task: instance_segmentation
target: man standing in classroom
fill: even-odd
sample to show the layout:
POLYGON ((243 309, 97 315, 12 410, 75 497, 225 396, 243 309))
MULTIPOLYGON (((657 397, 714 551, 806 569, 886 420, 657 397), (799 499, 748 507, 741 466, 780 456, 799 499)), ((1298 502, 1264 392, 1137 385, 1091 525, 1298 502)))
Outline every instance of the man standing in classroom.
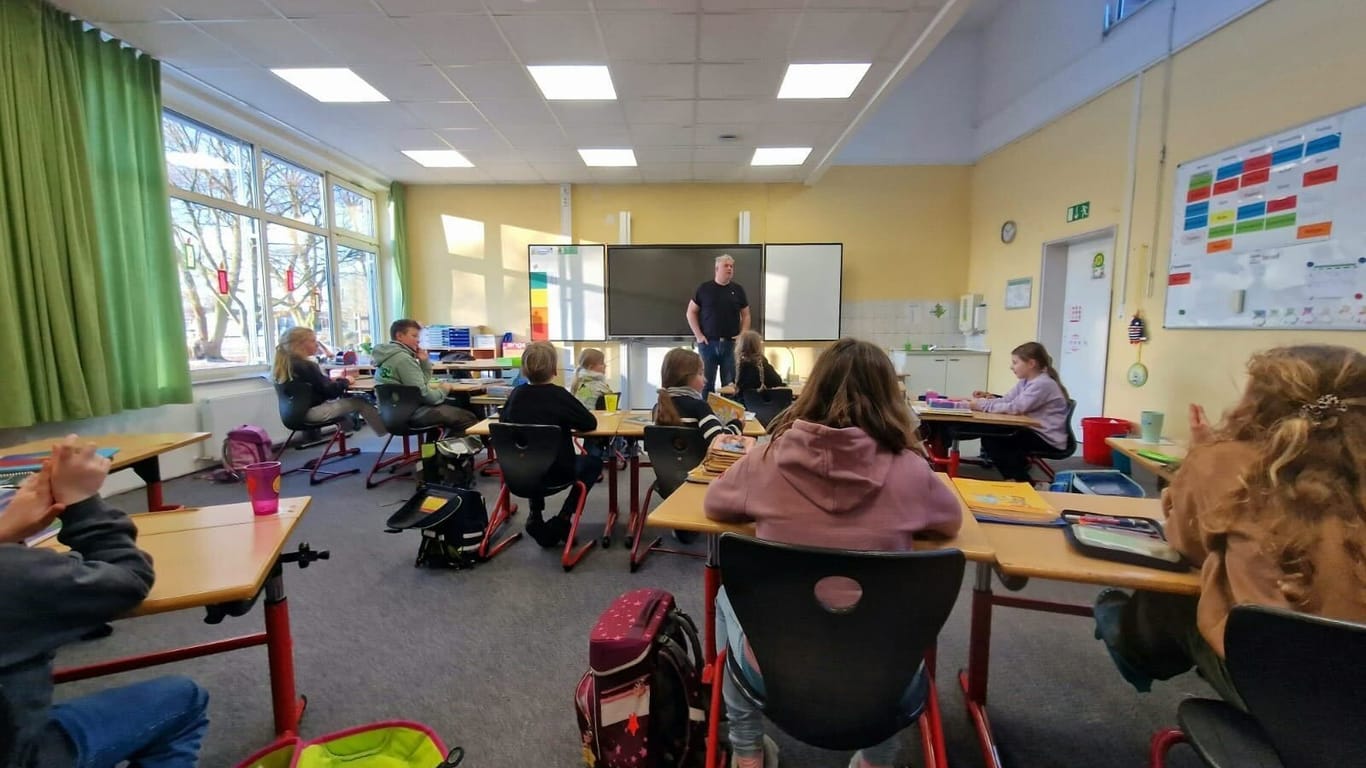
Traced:
POLYGON ((735 337, 750 328, 750 311, 744 288, 732 280, 734 272, 734 260, 730 255, 724 254, 715 258, 714 279, 700 284, 688 306, 686 316, 705 367, 704 397, 715 388, 716 373, 719 366, 722 386, 733 383, 736 375, 734 355, 735 337))

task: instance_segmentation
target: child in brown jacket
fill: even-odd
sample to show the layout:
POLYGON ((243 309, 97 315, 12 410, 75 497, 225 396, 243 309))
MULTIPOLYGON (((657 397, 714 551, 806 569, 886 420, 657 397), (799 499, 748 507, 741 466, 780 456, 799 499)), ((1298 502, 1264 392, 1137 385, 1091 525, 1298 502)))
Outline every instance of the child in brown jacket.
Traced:
POLYGON ((1192 449, 1163 498, 1167 538, 1202 573, 1199 598, 1106 589, 1095 601, 1096 630, 1124 677, 1140 691, 1195 666, 1225 700, 1241 705, 1224 665, 1224 629, 1231 609, 1238 604, 1264 605, 1348 621, 1366 621, 1366 355, 1345 346, 1307 345, 1272 349, 1252 356, 1247 387, 1241 399, 1217 428, 1209 426, 1199 406, 1191 406, 1192 449))

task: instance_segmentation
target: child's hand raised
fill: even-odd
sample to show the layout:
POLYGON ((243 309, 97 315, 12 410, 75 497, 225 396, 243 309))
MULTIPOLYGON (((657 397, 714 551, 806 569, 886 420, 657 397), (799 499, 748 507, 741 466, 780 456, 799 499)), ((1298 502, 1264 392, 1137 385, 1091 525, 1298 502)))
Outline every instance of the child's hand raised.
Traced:
POLYGON ((65 510, 65 505, 53 501, 51 490, 51 476, 49 467, 28 477, 22 484, 0 516, 0 542, 18 543, 44 529, 65 510))
POLYGON ((58 504, 69 505, 86 500, 98 493, 109 471, 111 461, 98 453, 93 443, 81 443, 75 434, 67 436, 64 441, 54 446, 51 461, 51 491, 53 500, 58 504))
POLYGON ((1213 441, 1213 429, 1202 406, 1195 404, 1190 404, 1188 409, 1189 417, 1189 426, 1192 443, 1197 444, 1213 441))

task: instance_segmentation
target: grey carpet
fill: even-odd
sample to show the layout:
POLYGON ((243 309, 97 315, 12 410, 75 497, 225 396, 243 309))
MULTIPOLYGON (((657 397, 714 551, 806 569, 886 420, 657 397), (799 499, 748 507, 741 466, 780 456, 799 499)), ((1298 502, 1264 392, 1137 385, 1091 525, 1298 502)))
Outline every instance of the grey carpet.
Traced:
MULTIPOLYGON (((286 572, 299 690, 310 698, 302 732, 310 737, 390 717, 426 722, 450 745, 463 745, 469 768, 566 768, 582 765, 571 694, 586 665, 587 633, 599 612, 619 593, 644 585, 666 588, 701 622, 702 562, 655 554, 637 574, 630 574, 621 540, 609 551, 595 550, 573 573, 563 573, 556 556, 525 539, 493 561, 472 571, 446 572, 414 569, 417 534, 383 534, 382 522, 413 489, 403 480, 366 492, 361 477, 342 478, 310 489, 303 473, 285 478, 284 493, 315 498, 294 539, 331 552, 331 560, 286 572)), ((1148 739, 1155 730, 1174 722, 1177 703, 1187 695, 1212 695, 1194 673, 1157 685, 1151 694, 1137 694, 1117 675, 1086 619, 998 608, 994 615, 990 714, 1006 765, 1019 768, 1145 766, 1148 739)), ((211 690, 211 726, 202 754, 202 766, 230 766, 273 738, 265 650, 256 648, 58 688, 62 698, 171 671, 192 676, 211 690)), ((191 611, 118 622, 113 637, 70 647, 60 657, 66 665, 260 630, 260 608, 249 616, 210 626, 191 611)), ((970 576, 939 644, 939 687, 952 765, 981 766, 982 759, 953 673, 966 663, 970 576)), ((176 503, 204 505, 245 500, 244 488, 187 477, 168 482, 165 498, 176 503)), ((777 733, 784 766, 845 766, 849 756, 814 750, 777 733)), ((1033 582, 1024 595, 1089 602, 1094 588, 1033 582)), ((589 531, 599 530, 606 510, 606 489, 600 485, 589 497, 589 531)), ((918 766, 918 736, 905 736, 907 760, 918 766)), ((136 510, 144 504, 140 491, 113 499, 136 510)), ((491 505, 498 486, 486 478, 480 486, 491 505)), ((1171 765, 1196 766, 1189 754, 1178 754, 1171 765)), ((287 466, 321 450, 287 454, 287 466)), ((373 454, 351 460, 368 468, 373 454)))

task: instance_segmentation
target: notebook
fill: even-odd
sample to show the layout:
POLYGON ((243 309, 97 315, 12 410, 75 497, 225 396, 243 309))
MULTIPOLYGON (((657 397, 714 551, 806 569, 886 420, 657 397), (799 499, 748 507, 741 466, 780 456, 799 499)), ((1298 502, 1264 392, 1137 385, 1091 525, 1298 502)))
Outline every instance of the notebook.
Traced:
MULTIPOLYGON (((19 472, 36 472, 40 470, 42 461, 51 455, 50 450, 32 453, 14 454, 0 456, 0 472, 10 473, 19 472)), ((96 452, 107 458, 111 458, 118 453, 119 448, 99 448, 96 452)))
POLYGON ((1020 522, 1044 525, 1055 525, 1059 519, 1058 513, 1049 505, 1029 483, 1002 481, 986 481, 959 477, 953 479, 954 484, 965 503, 980 521, 1020 522))

